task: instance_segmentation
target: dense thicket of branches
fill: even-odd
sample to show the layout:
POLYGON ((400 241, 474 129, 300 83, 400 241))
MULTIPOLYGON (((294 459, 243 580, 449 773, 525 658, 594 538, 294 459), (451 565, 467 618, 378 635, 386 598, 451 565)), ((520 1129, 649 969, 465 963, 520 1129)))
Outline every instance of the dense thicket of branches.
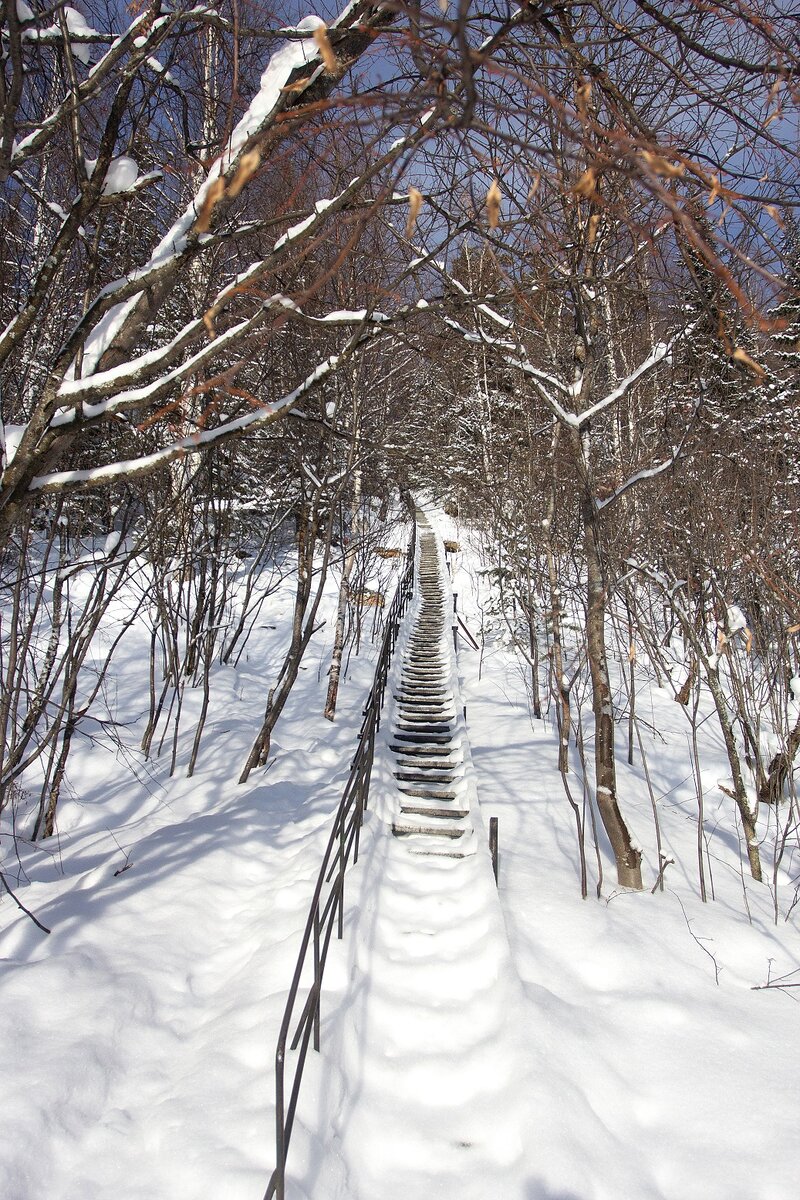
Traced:
MULTIPOLYGON (((206 688, 216 643, 226 566, 244 538, 262 563, 278 530, 294 521, 299 578, 297 624, 281 689, 315 615, 309 561, 356 515, 361 499, 409 482, 442 484, 489 532, 524 620, 536 708, 541 708, 540 650, 556 661, 566 581, 580 590, 594 726, 594 787, 622 882, 641 885, 639 853, 629 838, 615 776, 615 722, 606 649, 608 621, 622 610, 640 620, 638 588, 661 589, 686 637, 735 604, 745 606, 765 671, 796 673, 798 605, 798 109, 800 46, 796 17, 781 0, 650 3, 646 0, 523 3, 354 3, 309 19, 289 5, 270 8, 256 0, 211 5, 49 6, 2 0, 0 391, 3 428, 0 536, 11 603, 3 624, 4 785, 8 791, 33 762, 44 763, 38 831, 50 829, 73 730, 92 697, 79 679, 89 642, 115 583, 147 562, 147 598, 163 663, 153 665, 148 749, 188 680, 206 688), (64 582, 86 539, 115 534, 82 616, 72 618, 64 582), (180 516, 162 530, 157 517, 168 506, 180 516)), ((782 754, 765 763, 742 703, 730 753, 748 736, 755 783, 731 773, 754 872, 758 800, 784 794, 800 734, 786 729, 782 754)), ((700 635, 694 653, 729 725, 731 679, 700 635)), ((562 726, 562 768, 573 716, 566 673, 549 672, 562 726)), ((269 729, 251 765, 267 756, 269 729)))

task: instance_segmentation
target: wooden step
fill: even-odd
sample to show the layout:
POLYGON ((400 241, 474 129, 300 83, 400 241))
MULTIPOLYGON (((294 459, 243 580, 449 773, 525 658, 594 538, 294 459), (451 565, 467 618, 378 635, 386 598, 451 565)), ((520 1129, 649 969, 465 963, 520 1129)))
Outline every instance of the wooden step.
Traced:
MULTIPOLYGON (((438 758, 434 755, 429 756, 422 754, 415 756, 402 749, 397 755, 397 767, 404 771, 418 770, 447 771, 454 771, 463 766, 463 758, 451 758, 449 749, 438 758)), ((463 779, 463 774, 455 777, 463 779)))
POLYGON ((421 799, 439 800, 443 801, 456 799, 458 795, 457 791, 453 789, 438 787, 433 784, 429 786, 401 786, 398 789, 402 794, 421 799))
POLYGON ((404 783, 418 783, 435 785, 440 784, 450 784, 455 782, 455 778, 450 774, 445 774, 437 773, 433 770, 427 773, 423 770, 416 772, 394 772, 394 777, 404 783))
POLYGON ((390 744, 389 748, 398 755, 413 756, 442 756, 449 755, 455 751, 448 738, 444 743, 427 744, 423 741, 415 744, 419 739, 414 739, 412 743, 406 745, 390 744))
POLYGON ((414 816, 422 818, 429 818, 435 821, 447 819, 454 819, 463 820, 469 817, 469 810, 449 808, 435 808, 427 806, 420 806, 401 804, 401 814, 408 816, 414 816))
POLYGON ((452 726, 445 721, 402 721, 396 720, 395 729, 396 734, 407 733, 433 733, 434 740, 442 736, 449 737, 454 731, 452 726))
POLYGON ((428 723, 442 725, 448 725, 455 717, 455 713, 450 705, 450 710, 427 708, 421 710, 411 709, 403 709, 399 705, 397 715, 397 719, 407 724, 419 725, 428 723))
POLYGON ((403 824, 393 821, 392 828, 393 836, 404 837, 419 835, 449 838, 455 840, 460 839, 467 831, 462 828, 443 826, 431 826, 403 824))

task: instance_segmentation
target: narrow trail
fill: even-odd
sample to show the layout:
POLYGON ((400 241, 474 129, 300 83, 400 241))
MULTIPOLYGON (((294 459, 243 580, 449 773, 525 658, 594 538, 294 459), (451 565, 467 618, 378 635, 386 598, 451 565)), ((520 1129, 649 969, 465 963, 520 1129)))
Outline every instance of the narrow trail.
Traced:
POLYGON ((452 600, 441 546, 424 517, 420 522, 419 586, 399 642, 391 681, 393 704, 387 708, 372 781, 377 812, 370 813, 371 843, 364 864, 357 915, 347 937, 350 948, 349 981, 333 1022, 347 1098, 332 1132, 339 1145, 347 1177, 346 1200, 472 1200, 526 1198, 524 1164, 529 1125, 522 1100, 527 1072, 521 988, 513 966, 480 816, 448 619, 452 600))

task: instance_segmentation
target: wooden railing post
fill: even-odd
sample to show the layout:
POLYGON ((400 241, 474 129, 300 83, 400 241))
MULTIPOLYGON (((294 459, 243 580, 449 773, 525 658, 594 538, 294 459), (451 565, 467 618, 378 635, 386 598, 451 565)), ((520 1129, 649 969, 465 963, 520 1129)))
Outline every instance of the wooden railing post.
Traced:
POLYGON ((489 823, 489 846, 495 882, 498 883, 499 857, 498 837, 499 821, 498 817, 491 817, 489 823))

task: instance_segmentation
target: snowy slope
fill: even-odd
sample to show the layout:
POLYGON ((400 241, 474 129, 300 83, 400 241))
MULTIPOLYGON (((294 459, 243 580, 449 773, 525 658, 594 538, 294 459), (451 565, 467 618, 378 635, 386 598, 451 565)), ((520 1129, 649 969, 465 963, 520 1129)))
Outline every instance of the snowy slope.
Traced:
POLYGON ((5 1090, 5 1133, 0 1150, 0 1195, 5 1200, 121 1196, 186 1198, 209 1194, 230 1200, 262 1195, 273 1163, 272 1070, 273 1046, 319 861, 349 762, 372 674, 367 619, 364 655, 352 661, 334 725, 322 718, 336 598, 335 580, 330 580, 321 614, 329 623, 314 637, 295 692, 274 736, 275 762, 240 788, 235 782, 263 712, 265 693, 284 652, 294 582, 289 579, 267 605, 238 669, 217 666, 213 687, 214 705, 195 776, 183 778, 199 697, 187 691, 184 752, 175 779, 167 779, 168 761, 144 763, 137 749, 146 697, 147 631, 138 625, 120 649, 113 686, 129 749, 123 759, 109 746, 80 743, 70 775, 75 795, 59 809, 59 835, 37 849, 21 844, 19 865, 3 837, 4 869, 20 898, 53 933, 46 937, 4 897, 0 907, 0 1068, 5 1090))
MULTIPOLYGON (((667 738, 649 747, 669 867, 664 894, 623 895, 615 887, 606 848, 603 896, 581 901, 577 878, 574 825, 555 766, 555 730, 530 718, 522 669, 500 638, 488 637, 478 680, 478 654, 461 642, 457 662, 482 813, 500 817, 500 888, 483 851, 464 862, 408 858, 379 802, 389 765, 380 761, 359 863, 348 880, 350 900, 344 942, 333 947, 325 982, 322 1055, 311 1057, 289 1158, 291 1200, 493 1199, 508 1200, 792 1200, 798 1194, 793 1163, 800 1061, 793 994, 751 988, 800 968, 796 919, 782 920, 793 890, 785 883, 775 924, 769 890, 741 878, 735 824, 715 782, 725 774, 721 745, 707 721, 702 746, 715 902, 703 905, 697 895, 693 781, 687 779, 685 718, 666 693, 652 692, 652 716, 667 738)), ((234 783, 261 712, 291 603, 288 586, 269 601, 270 607, 240 669, 217 669, 214 709, 195 778, 166 779, 166 767, 85 744, 72 776, 75 797, 61 811, 58 837, 41 849, 20 847, 21 871, 12 871, 4 838, 4 866, 24 901, 53 932, 44 936, 5 898, 0 905, 0 1069, 5 1095, 0 1190, 3 1200, 161 1197, 258 1200, 273 1166, 272 1051, 318 862, 348 766, 370 673, 368 660, 354 660, 334 726, 321 719, 330 635, 318 633, 276 737, 276 763, 239 789, 234 783)), ((146 630, 126 641, 116 676, 117 701, 134 748, 145 703, 140 694, 146 630)), ((652 882, 656 872, 649 800, 637 765, 621 773, 622 794, 652 882)), ((476 633, 482 584, 474 554, 457 558, 459 607, 476 633)))
MULTIPOLYGON (((499 893, 515 963, 527 995, 527 1039, 536 1066, 531 1101, 537 1117, 528 1130, 529 1179, 520 1196, 594 1200, 630 1197, 658 1200, 790 1200, 798 1193, 793 1149, 800 1098, 800 1051, 793 994, 750 989, 800 969, 800 942, 795 919, 783 920, 795 890, 785 883, 776 925, 769 888, 743 877, 731 803, 716 787, 727 775, 721 738, 710 720, 703 726, 701 751, 715 903, 701 904, 696 883, 695 792, 688 766, 685 716, 667 693, 653 688, 646 704, 648 719, 666 740, 653 736, 647 749, 659 805, 666 854, 676 862, 667 870, 664 893, 633 895, 616 889, 612 857, 603 843, 605 882, 602 900, 580 900, 573 818, 556 767, 556 733, 551 721, 531 718, 522 665, 498 637, 489 637, 479 680, 479 656, 463 640, 458 654, 483 813, 499 817, 501 865, 499 893)), ((620 793, 636 837, 644 848, 646 889, 655 882, 657 863, 650 804, 638 758, 634 767, 620 766, 620 793)), ((479 600, 487 600, 475 555, 458 554, 454 585, 473 632, 479 629, 479 600)), ((469 534, 440 516, 440 526, 469 547, 469 534)))

